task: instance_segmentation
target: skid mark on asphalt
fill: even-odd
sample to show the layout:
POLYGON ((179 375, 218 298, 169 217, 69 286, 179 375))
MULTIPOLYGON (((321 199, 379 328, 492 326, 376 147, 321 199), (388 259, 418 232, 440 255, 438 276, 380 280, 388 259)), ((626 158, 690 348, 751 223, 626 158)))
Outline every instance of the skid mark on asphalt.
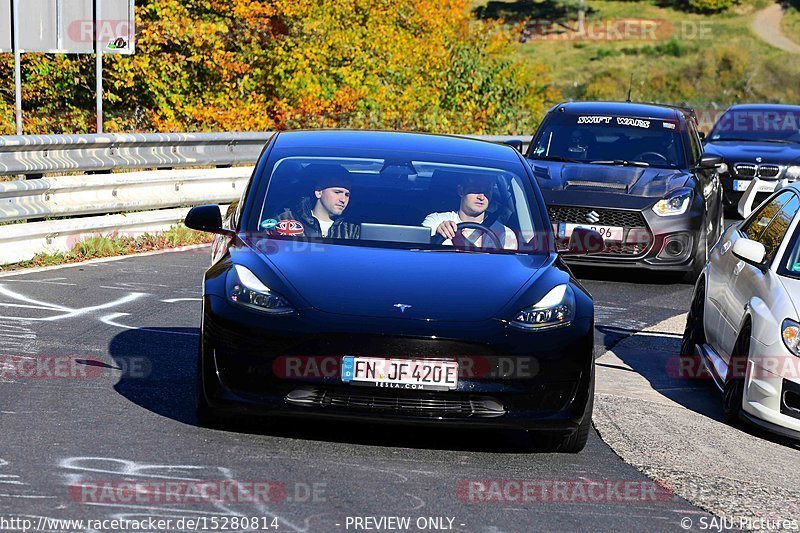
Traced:
MULTIPOLYGON (((64 476, 68 487, 78 487, 79 497, 75 499, 73 490, 69 490, 78 504, 114 508, 122 510, 111 515, 112 519, 136 516, 159 516, 163 518, 179 518, 187 514, 200 514, 245 517, 259 515, 277 519, 281 526, 299 532, 305 531, 267 506, 265 502, 231 502, 209 501, 215 510, 209 511, 171 506, 139 504, 117 501, 82 501, 89 490, 93 497, 98 491, 102 494, 108 494, 107 486, 111 485, 111 499, 117 499, 113 495, 114 487, 118 487, 120 482, 135 484, 140 483, 152 489, 151 485, 159 481, 170 482, 195 482, 199 488, 202 484, 227 481, 236 486, 237 494, 243 495, 243 499, 253 495, 247 485, 243 485, 231 469, 219 466, 180 465, 142 463, 131 460, 107 457, 69 457, 60 461, 59 467, 65 471, 64 476), (141 513, 131 513, 125 509, 137 509, 141 513), (147 481, 140 480, 145 477, 147 481)), ((147 492, 165 497, 170 493, 150 490, 147 492)))

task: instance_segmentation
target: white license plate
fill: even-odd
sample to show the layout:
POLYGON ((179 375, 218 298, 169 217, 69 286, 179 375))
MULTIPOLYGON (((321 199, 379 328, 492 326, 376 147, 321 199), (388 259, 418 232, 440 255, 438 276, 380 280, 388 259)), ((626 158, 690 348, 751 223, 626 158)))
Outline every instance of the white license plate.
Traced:
POLYGON ((749 186, 751 182, 750 180, 733 180, 733 190, 736 191, 746 191, 749 186))
POLYGON ((562 223, 558 225, 558 236, 564 238, 569 238, 575 228, 581 227, 594 230, 601 234, 604 240, 621 241, 623 240, 623 227, 606 226, 583 224, 570 224, 562 223))
POLYGON ((379 387, 415 390, 451 390, 457 388, 458 376, 458 362, 452 361, 393 359, 345 356, 342 360, 342 381, 357 385, 366 385, 379 387))

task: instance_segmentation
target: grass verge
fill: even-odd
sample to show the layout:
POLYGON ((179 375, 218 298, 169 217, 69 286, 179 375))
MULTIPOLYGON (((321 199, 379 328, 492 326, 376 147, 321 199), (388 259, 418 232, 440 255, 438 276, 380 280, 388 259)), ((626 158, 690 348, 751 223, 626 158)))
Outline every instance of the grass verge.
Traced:
MULTIPOLYGON (((762 0, 744 0, 733 8, 720 14, 706 15, 680 11, 659 0, 631 1, 607 0, 585 0, 587 29, 601 30, 599 38, 557 32, 541 36, 536 34, 514 45, 514 55, 527 65, 543 64, 549 67, 552 89, 565 100, 624 100, 633 76, 632 100, 690 105, 712 116, 733 103, 755 101, 800 102, 800 56, 770 47, 754 34, 751 27, 755 12, 769 4, 762 0), (620 29, 620 21, 643 19, 657 24, 655 35, 617 35, 609 33, 609 38, 603 38, 602 28, 617 21, 615 28, 620 29)), ((534 19, 558 19, 561 14, 554 9, 544 10, 550 0, 473 0, 473 8, 492 7, 492 12, 504 13, 514 9, 515 17, 505 22, 522 38, 525 22, 534 19)), ((795 11, 800 0, 794 0, 784 24, 787 34, 795 38, 800 30, 800 15, 795 11)), ((566 17, 568 27, 575 26, 574 13, 566 17)), ((550 24, 547 28, 561 30, 561 26, 550 24)), ((480 17, 480 11, 474 11, 476 17, 480 17)))
POLYGON ((213 234, 196 231, 180 225, 172 227, 165 231, 154 234, 146 233, 136 237, 113 235, 100 235, 87 238, 76 243, 69 252, 39 253, 33 259, 16 263, 0 265, 0 271, 11 271, 26 268, 56 265, 79 262, 91 259, 127 255, 149 251, 166 249, 212 242, 213 234))

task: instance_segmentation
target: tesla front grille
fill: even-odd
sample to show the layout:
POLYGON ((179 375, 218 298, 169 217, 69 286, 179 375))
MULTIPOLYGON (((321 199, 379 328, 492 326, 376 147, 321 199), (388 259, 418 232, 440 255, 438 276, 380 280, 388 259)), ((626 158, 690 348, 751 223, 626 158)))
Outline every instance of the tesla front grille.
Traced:
POLYGON ((629 228, 643 228, 647 225, 640 211, 632 211, 586 207, 552 206, 548 206, 548 213, 552 223, 590 224, 604 226, 613 226, 629 228), (589 216, 592 212, 596 213, 596 216, 589 216))
POLYGON ((506 410, 500 402, 490 397, 455 395, 417 392, 411 395, 394 392, 380 394, 372 389, 356 389, 348 390, 317 388, 300 388, 292 391, 286 397, 286 401, 292 404, 325 408, 336 408, 355 411, 388 412, 421 416, 466 418, 467 417, 495 417, 504 415, 506 410))

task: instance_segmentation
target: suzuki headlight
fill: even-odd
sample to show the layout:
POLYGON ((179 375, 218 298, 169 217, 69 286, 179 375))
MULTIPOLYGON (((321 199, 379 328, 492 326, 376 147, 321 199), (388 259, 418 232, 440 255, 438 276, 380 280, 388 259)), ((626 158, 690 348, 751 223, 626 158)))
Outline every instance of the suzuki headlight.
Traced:
POLYGON ((794 355, 800 357, 800 324, 790 319, 785 319, 782 324, 782 338, 785 345, 794 355))
POLYGON ((686 213, 691 203, 693 191, 687 188, 682 188, 675 191, 663 199, 657 202, 653 207, 653 211, 660 216, 669 216, 680 215, 686 213))
POLYGON ((294 314, 294 310, 286 300, 263 284, 250 270, 241 265, 235 265, 232 269, 228 271, 226 282, 226 293, 229 300, 235 304, 243 306, 274 315, 285 315, 294 314))
POLYGON ((800 179, 800 165, 794 165, 787 167, 785 173, 784 178, 794 181, 800 179))
POLYGON ((575 297, 573 291, 566 283, 555 287, 551 290, 536 304, 520 311, 510 323, 512 326, 523 329, 532 329, 539 330, 569 325, 575 316, 575 297))

